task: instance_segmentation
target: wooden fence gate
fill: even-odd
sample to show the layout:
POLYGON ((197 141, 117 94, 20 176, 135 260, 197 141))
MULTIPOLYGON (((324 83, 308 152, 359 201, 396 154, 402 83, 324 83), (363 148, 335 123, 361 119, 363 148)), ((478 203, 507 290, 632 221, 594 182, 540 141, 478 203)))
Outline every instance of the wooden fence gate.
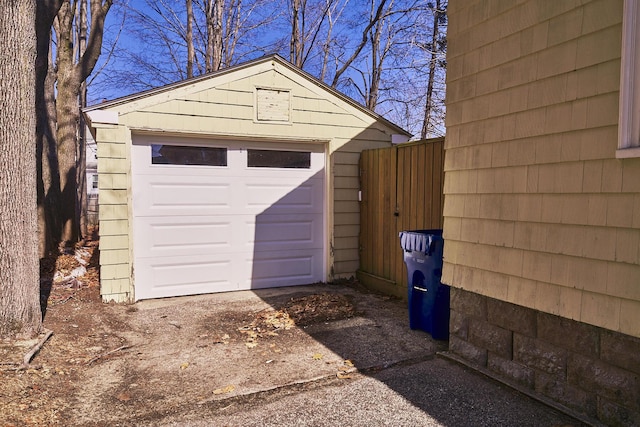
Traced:
POLYGON ((358 278, 364 286, 398 297, 407 298, 407 275, 398 235, 400 231, 422 229, 441 229, 443 224, 444 138, 439 138, 409 143, 387 148, 362 151, 360 162, 361 197, 360 214, 360 268, 358 272, 358 278))

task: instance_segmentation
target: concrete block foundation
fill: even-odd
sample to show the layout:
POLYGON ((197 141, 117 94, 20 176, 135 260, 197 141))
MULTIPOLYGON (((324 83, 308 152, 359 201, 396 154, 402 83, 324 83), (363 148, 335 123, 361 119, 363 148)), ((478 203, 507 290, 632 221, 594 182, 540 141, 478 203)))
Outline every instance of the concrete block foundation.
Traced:
POLYGON ((476 368, 508 383, 515 384, 533 394, 557 403, 587 418, 609 425, 629 426, 640 425, 640 339, 594 326, 497 300, 457 288, 451 288, 451 319, 449 353, 476 368))

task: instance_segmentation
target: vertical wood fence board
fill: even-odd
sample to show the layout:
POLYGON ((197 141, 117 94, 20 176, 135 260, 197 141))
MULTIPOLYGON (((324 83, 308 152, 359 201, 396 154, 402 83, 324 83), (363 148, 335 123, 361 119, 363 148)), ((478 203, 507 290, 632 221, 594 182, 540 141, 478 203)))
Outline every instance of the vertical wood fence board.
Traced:
POLYGON ((427 147, 425 167, 427 175, 430 177, 429 181, 425 183, 425 209, 423 218, 424 218, 425 223, 433 224, 434 216, 434 199, 438 198, 439 195, 434 194, 433 189, 433 182, 435 170, 434 146, 432 144, 427 147))
POLYGON ((372 202, 371 200, 372 178, 373 152, 369 150, 362 153, 361 186, 361 195, 362 199, 361 204, 361 215, 363 215, 361 220, 360 247, 362 268, 366 271, 371 271, 372 259, 371 261, 372 252, 367 249, 371 247, 372 226, 373 222, 370 206, 372 202))
POLYGON ((415 212, 416 220, 415 219, 416 228, 421 228, 420 225, 425 223, 425 215, 427 211, 430 211, 430 199, 427 190, 431 185, 427 185, 425 172, 429 166, 430 159, 427 155, 426 145, 422 144, 417 146, 417 166, 416 164, 417 172, 417 196, 416 205, 417 207, 415 212))
POLYGON ((444 193, 443 189, 444 185, 444 139, 433 143, 433 160, 432 187, 432 193, 434 196, 432 202, 432 213, 431 222, 439 229, 443 229, 443 217, 444 197, 444 193))
MULTIPOLYGON (((373 260, 372 271, 375 275, 380 276, 379 266, 382 260, 382 256, 378 248, 381 248, 382 244, 380 237, 380 230, 383 225, 381 216, 380 195, 381 185, 380 180, 374 180, 374 194, 372 206, 373 215, 372 240, 373 260)), ((380 155, 379 150, 375 150, 373 176, 376 177, 380 175, 380 155)))
POLYGON ((385 274, 385 277, 394 277, 397 267, 397 254, 398 232, 397 217, 395 216, 396 202, 397 172, 397 149, 393 150, 389 150, 389 157, 388 161, 389 167, 387 180, 388 182, 389 196, 387 202, 388 221, 387 226, 387 239, 385 257, 389 263, 388 270, 385 274))
MULTIPOLYGON (((405 227, 404 203, 405 185, 402 173, 403 173, 404 157, 404 150, 394 146, 396 154, 396 211, 398 214, 396 218, 396 237, 405 227)), ((399 241, 392 247, 395 249, 396 267, 394 273, 393 278, 402 278, 402 273, 405 269, 402 250, 400 248, 399 241)), ((402 285, 402 279, 399 284, 402 285)))
POLYGON ((360 267, 359 277, 363 284, 393 295, 407 298, 407 278, 402 249, 399 243, 398 233, 403 230, 420 229, 442 229, 442 222, 444 170, 444 139, 422 141, 387 148, 362 151, 360 169, 361 194, 360 267))
POLYGON ((412 192, 411 181, 411 151, 410 147, 408 147, 402 151, 404 151, 403 155, 404 159, 403 166, 401 170, 402 178, 404 182, 404 200, 402 208, 403 208, 403 212, 400 214, 405 216, 404 226, 409 229, 413 228, 412 227, 411 220, 411 197, 412 192))
POLYGON ((365 270, 369 268, 368 260, 366 258, 367 253, 363 250, 367 232, 366 232, 368 224, 367 193, 368 184, 364 181, 367 179, 367 169, 366 164, 369 156, 369 152, 362 152, 360 157, 359 164, 360 195, 360 222, 359 243, 359 247, 360 269, 365 270))
POLYGON ((389 212, 388 213, 389 191, 389 186, 386 181, 388 180, 389 170, 388 162, 390 157, 389 154, 389 150, 380 150, 380 176, 383 178, 379 180, 380 194, 380 199, 381 229, 379 230, 381 243, 380 252, 381 261, 378 272, 382 276, 388 276, 388 267, 389 265, 388 256, 389 251, 388 244, 389 212))
MULTIPOLYGON (((384 276, 386 260, 385 255, 386 235, 387 223, 386 200, 388 191, 387 190, 387 185, 384 178, 378 180, 379 200, 378 198, 379 220, 379 227, 378 232, 380 245, 376 247, 379 248, 376 252, 377 252, 379 263, 376 270, 379 276, 384 276)), ((387 173, 387 150, 378 150, 379 160, 379 176, 385 177, 387 173)))

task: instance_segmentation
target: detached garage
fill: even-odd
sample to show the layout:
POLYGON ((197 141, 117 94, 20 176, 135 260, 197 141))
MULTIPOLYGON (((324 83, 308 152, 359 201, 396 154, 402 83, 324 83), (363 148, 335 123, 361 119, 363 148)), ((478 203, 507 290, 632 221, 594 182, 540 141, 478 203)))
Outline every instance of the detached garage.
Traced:
POLYGON ((355 275, 359 262, 359 189, 358 160, 362 149, 384 147, 409 138, 406 132, 275 55, 228 69, 90 107, 83 111, 98 145, 101 293, 104 301, 128 302, 142 299, 306 284, 355 275))

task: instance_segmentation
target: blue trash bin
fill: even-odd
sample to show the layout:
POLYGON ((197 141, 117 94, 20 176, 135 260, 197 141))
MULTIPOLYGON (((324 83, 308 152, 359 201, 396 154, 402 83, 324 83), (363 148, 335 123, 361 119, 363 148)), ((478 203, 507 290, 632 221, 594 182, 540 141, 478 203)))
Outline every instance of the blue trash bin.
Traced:
POLYGON ((442 230, 434 229, 430 230, 418 230, 404 231, 399 234, 408 276, 408 292, 409 324, 410 328, 423 330, 431 334, 434 339, 447 340, 449 335, 450 289, 441 283, 443 256, 443 245, 442 230))

